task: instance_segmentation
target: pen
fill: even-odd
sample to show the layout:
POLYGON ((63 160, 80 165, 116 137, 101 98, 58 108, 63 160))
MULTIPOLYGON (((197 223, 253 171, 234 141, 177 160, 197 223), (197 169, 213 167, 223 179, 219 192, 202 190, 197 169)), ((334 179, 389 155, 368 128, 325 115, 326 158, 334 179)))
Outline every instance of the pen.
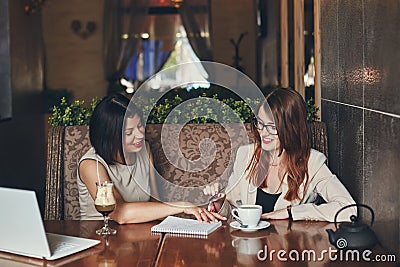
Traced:
POLYGON ((219 194, 223 192, 224 189, 225 191, 226 186, 225 186, 221 188, 220 188, 214 195, 210 197, 209 202, 211 202, 217 198, 219 194))

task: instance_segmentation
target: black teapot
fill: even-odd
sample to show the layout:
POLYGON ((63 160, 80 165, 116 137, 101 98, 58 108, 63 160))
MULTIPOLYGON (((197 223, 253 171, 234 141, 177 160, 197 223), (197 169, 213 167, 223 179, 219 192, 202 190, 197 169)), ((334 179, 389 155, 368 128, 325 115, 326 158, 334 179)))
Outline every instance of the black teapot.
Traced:
POLYGON ((353 215, 350 218, 351 222, 345 222, 340 224, 339 229, 337 226, 337 218, 340 212, 346 209, 354 206, 367 208, 371 213, 371 227, 374 221, 374 213, 371 207, 363 204, 352 204, 344 207, 339 210, 336 214, 334 220, 336 231, 330 229, 326 230, 328 232, 329 238, 330 243, 339 249, 352 249, 361 250, 370 249, 374 247, 378 241, 376 235, 368 225, 361 222, 359 222, 359 209, 357 209, 357 216, 353 215))

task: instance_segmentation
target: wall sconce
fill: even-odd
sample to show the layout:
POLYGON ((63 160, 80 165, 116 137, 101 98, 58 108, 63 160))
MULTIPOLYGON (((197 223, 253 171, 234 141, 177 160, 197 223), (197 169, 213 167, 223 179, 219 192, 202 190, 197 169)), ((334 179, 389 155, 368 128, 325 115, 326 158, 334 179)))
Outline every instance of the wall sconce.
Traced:
POLYGON ((34 13, 41 8, 44 4, 46 0, 25 0, 24 10, 27 15, 33 14, 34 13))
POLYGON ((73 32, 74 33, 83 39, 86 39, 92 35, 96 30, 96 22, 92 21, 88 21, 86 24, 86 25, 85 29, 83 29, 81 21, 76 19, 77 20, 73 20, 71 24, 71 29, 73 32))

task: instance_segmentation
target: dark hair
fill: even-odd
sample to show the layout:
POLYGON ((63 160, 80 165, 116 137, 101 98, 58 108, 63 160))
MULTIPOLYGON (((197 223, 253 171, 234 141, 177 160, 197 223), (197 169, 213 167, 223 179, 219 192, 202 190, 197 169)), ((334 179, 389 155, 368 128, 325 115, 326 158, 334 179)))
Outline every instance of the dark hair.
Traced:
POLYGON ((137 114, 143 122, 142 113, 133 103, 129 104, 130 100, 122 94, 115 94, 104 97, 94 110, 90 120, 89 129, 89 135, 91 144, 94 148, 97 154, 104 159, 107 164, 114 164, 119 156, 125 161, 122 145, 123 139, 122 140, 124 123, 124 117, 132 117, 137 114))
MULTIPOLYGON (((290 201, 296 199, 300 199, 299 192, 299 188, 302 182, 306 179, 305 188, 309 180, 308 171, 308 160, 310 155, 311 145, 309 137, 309 130, 306 119, 307 115, 306 105, 301 95, 292 89, 285 89, 279 88, 274 90, 266 96, 266 100, 261 103, 256 111, 256 115, 262 106, 266 112, 271 111, 277 129, 280 146, 279 157, 285 149, 283 161, 286 167, 287 179, 289 189, 284 198, 290 201)), ((261 154, 264 153, 261 148, 261 142, 260 138, 256 138, 256 148, 249 165, 246 170, 250 170, 250 176, 254 184, 261 180, 266 185, 266 175, 268 171, 269 162, 264 160, 260 160, 261 154)), ((259 137, 259 133, 254 125, 252 124, 253 135, 259 137)))

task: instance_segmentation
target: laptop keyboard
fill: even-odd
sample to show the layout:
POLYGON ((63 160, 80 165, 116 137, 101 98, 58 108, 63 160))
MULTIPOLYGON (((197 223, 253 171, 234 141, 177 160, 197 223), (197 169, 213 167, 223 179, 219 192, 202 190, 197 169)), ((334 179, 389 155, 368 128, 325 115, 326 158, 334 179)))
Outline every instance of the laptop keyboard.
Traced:
POLYGON ((100 241, 83 238, 76 237, 56 234, 50 233, 46 233, 47 241, 51 254, 51 255, 48 259, 52 260, 60 258, 88 248, 100 243, 100 241))
POLYGON ((58 242, 55 240, 51 240, 53 241, 49 241, 50 251, 51 251, 53 255, 60 252, 74 248, 80 246, 78 245, 73 243, 63 242, 58 242))

